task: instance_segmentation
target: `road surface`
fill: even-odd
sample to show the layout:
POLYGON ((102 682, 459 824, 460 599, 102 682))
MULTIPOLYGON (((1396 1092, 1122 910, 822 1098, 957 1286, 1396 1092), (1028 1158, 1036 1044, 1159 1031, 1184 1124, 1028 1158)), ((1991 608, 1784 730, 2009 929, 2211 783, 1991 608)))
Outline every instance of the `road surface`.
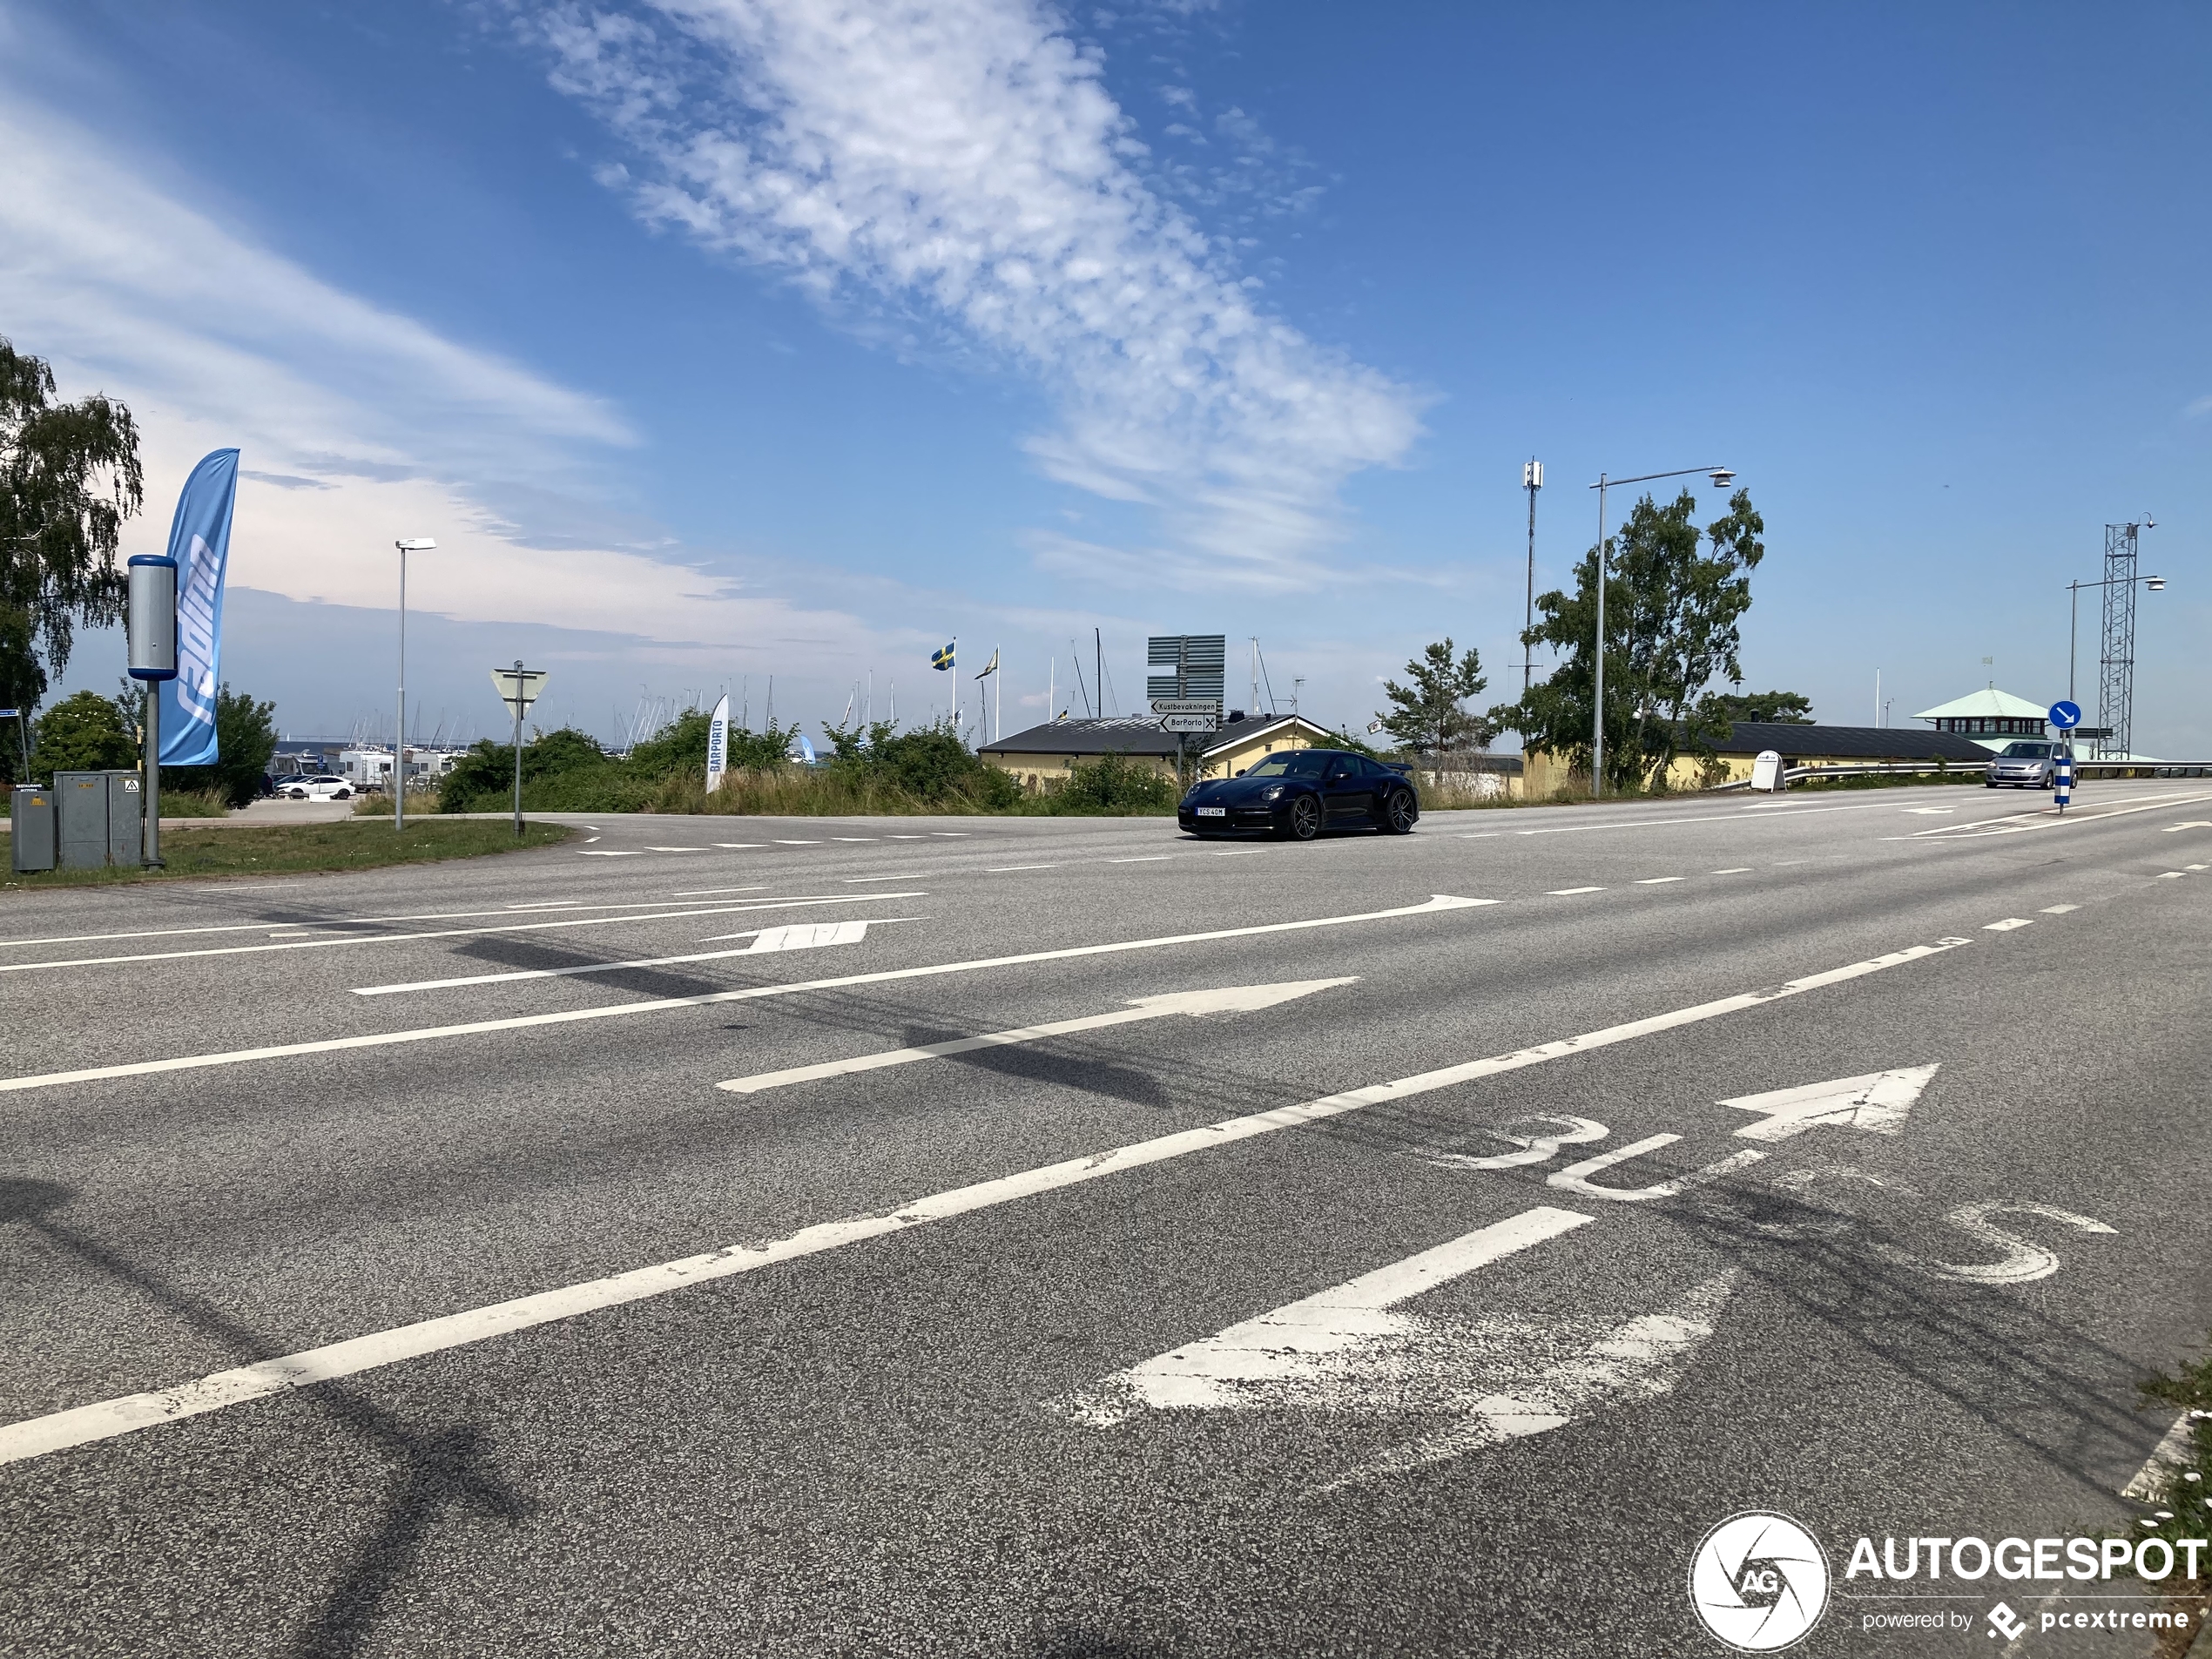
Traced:
POLYGON ((2117 1499, 2171 1421, 2136 1408, 2136 1379, 2192 1355, 2212 1325, 2212 1139, 2205 1132, 2212 787, 2098 786, 2060 822, 2043 797, 1952 787, 1429 817, 1412 837, 1197 844, 1161 820, 586 819, 569 845, 509 857, 334 877, 78 889, 12 899, 0 913, 8 1078, 0 1081, 0 1652, 30 1654, 1664 1655, 1722 1653, 1692 1605, 1691 1559, 1714 1526, 1744 1510, 1790 1517, 1825 1552, 1828 1605, 1797 1652, 2150 1652, 2148 1636, 2044 1634, 2034 1621, 2139 1585, 1845 1577, 1855 1540, 2075 1536, 2131 1519, 2117 1499), (1913 1610, 1968 1621, 1939 1638, 1880 1619, 1913 1610), (2000 1596, 2027 1624, 2009 1645, 1983 1623, 2000 1596))

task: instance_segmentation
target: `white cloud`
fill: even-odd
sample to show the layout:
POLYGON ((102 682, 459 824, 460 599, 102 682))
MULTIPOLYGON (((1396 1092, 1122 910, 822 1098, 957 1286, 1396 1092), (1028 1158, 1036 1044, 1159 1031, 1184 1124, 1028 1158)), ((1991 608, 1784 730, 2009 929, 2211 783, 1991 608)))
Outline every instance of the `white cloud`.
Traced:
POLYGON ((1295 589, 1326 579, 1326 553, 1344 531, 1339 491, 1354 472, 1400 462, 1419 434, 1417 395, 1260 311, 1217 246, 1139 176, 1148 152, 1100 81, 1099 64, 1034 0, 651 0, 633 11, 571 3, 529 17, 524 28, 555 53, 554 84, 585 101, 635 152, 628 187, 642 215, 788 277, 831 305, 901 307, 1035 377, 1057 404, 1058 426, 1026 446, 1048 475, 1101 496, 1155 507, 1184 580, 1217 585, 1295 589))

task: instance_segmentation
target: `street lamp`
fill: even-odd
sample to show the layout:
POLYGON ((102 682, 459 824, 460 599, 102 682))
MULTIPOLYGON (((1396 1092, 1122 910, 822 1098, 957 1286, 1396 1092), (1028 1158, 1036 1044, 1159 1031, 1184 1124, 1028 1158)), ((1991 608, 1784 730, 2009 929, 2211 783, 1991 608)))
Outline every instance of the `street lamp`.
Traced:
POLYGON ((2070 594, 2069 658, 2068 701, 2075 698, 2075 671, 2078 638, 2078 591, 2087 589, 2104 589, 2119 583, 2140 582, 2150 592, 2163 592, 2167 584, 2166 579, 2159 575, 2145 577, 2119 577, 2094 583, 2072 582, 2067 584, 2070 594))
POLYGON ((1736 477, 1732 469, 1716 466, 1680 469, 1615 480, 1602 473, 1598 482, 1588 487, 1597 492, 1599 517, 1598 537, 1595 553, 1597 599, 1594 693, 1592 783, 1594 799, 1602 794, 1602 745, 1605 616, 1606 540, 1606 493, 1609 487, 1642 482, 1701 473, 1709 475, 1715 489, 1725 490, 1736 477))
POLYGON ((393 784, 394 790, 395 832, 403 831, 407 755, 405 729, 404 651, 407 555, 411 551, 435 550, 438 543, 432 538, 398 539, 394 543, 400 555, 398 690, 398 726, 395 737, 393 784))

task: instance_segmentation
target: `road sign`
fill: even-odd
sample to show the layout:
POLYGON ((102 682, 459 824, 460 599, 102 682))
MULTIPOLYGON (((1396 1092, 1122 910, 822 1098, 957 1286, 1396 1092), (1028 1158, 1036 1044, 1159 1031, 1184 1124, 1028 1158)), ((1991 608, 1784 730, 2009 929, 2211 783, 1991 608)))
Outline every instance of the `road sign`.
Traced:
POLYGON ((1199 698, 1154 698, 1150 704, 1151 712, 1159 716, 1205 714, 1218 715, 1220 709, 1220 700, 1199 698))
POLYGON ((495 669, 491 671, 491 678, 502 698, 519 719, 538 698, 549 671, 528 670, 518 662, 512 669, 495 669))
POLYGON ((2081 709, 2073 701, 2062 700, 2054 704, 2047 711, 2050 724, 2062 730, 2072 729, 2081 724, 2081 709))
POLYGON ((1162 728, 1170 733, 1188 734, 1213 733, 1218 730, 1218 718, 1213 714, 1175 714, 1164 717, 1161 722, 1162 728))
POLYGON ((1225 635, 1150 637, 1147 642, 1147 696, 1167 699, 1212 698, 1217 703, 1225 694, 1225 635))

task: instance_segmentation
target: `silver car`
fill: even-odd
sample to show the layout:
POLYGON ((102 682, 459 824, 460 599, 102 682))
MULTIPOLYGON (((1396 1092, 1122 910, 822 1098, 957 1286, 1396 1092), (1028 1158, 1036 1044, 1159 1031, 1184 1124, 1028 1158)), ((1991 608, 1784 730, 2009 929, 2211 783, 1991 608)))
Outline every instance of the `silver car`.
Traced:
POLYGON ((2055 784, 2058 758, 2063 752, 2061 745, 2049 740, 2023 739, 2011 742, 1991 761, 1986 779, 1986 787, 2010 786, 2050 788, 2055 784))

